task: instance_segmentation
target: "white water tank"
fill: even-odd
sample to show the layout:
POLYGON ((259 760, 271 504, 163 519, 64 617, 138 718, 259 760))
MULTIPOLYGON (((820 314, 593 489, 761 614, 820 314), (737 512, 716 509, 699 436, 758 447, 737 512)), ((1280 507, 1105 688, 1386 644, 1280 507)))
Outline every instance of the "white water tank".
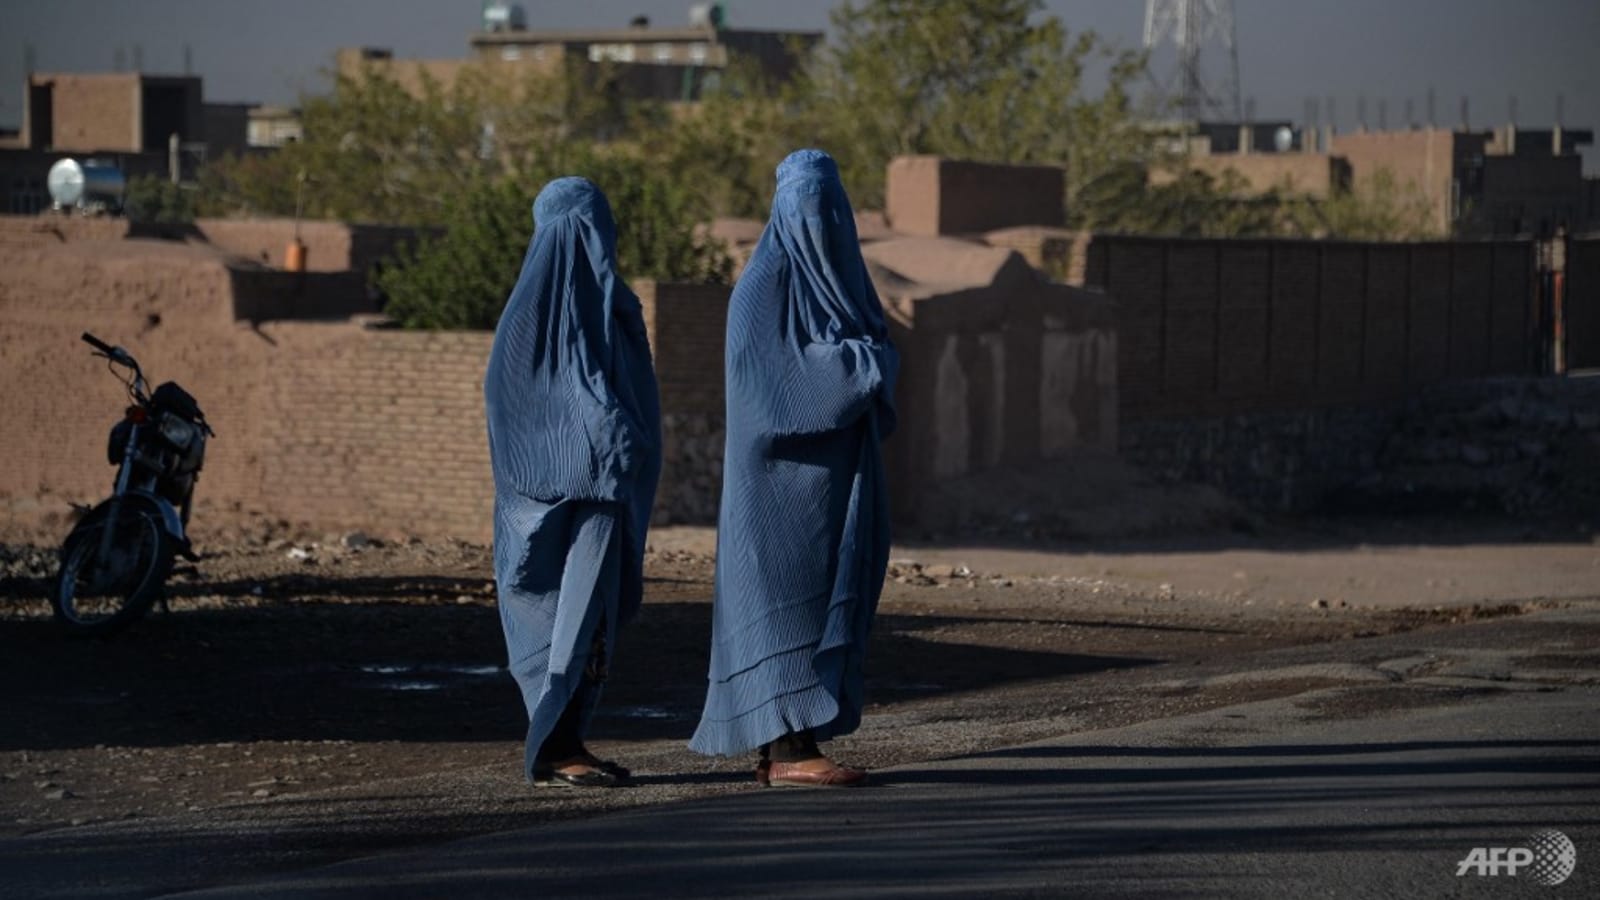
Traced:
POLYGON ((72 158, 62 158, 53 165, 47 174, 47 187, 56 208, 103 209, 119 209, 127 185, 122 172, 115 166, 95 160, 80 161, 72 158))

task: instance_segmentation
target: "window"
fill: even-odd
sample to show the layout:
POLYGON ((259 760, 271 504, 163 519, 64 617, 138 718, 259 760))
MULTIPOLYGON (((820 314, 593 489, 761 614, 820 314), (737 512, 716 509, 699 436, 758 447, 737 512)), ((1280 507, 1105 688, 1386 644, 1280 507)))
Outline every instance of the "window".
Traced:
POLYGON ((635 61, 635 46, 631 44, 591 44, 588 49, 590 62, 600 62, 605 61, 631 63, 635 61))
POLYGON ((660 63, 669 63, 673 61, 675 56, 674 47, 671 43, 661 42, 655 44, 653 53, 655 62, 660 63))
POLYGON ((701 65, 705 64, 708 56, 708 44, 701 42, 690 44, 689 50, 689 54, 691 62, 696 65, 701 65))
POLYGON ((521 49, 513 45, 508 45, 502 48, 501 55, 502 60, 510 62, 519 60, 521 57, 521 49))

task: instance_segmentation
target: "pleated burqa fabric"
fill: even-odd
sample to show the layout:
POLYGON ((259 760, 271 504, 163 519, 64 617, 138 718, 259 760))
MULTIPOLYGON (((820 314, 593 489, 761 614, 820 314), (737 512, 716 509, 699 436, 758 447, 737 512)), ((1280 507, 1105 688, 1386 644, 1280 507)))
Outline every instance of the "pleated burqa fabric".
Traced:
MULTIPOLYGON (((605 647, 615 648, 617 630, 635 614, 642 598, 642 556, 661 460, 658 392, 639 300, 616 273, 615 224, 605 196, 586 178, 561 178, 548 184, 533 204, 535 231, 519 277, 497 327, 484 385, 495 498, 495 574, 511 672, 521 688, 528 714, 525 768, 530 774, 536 753, 580 685, 598 627, 604 622, 605 647)), ((587 691, 582 724, 586 732, 596 691, 587 691)))
POLYGON ((741 753, 791 732, 811 729, 818 741, 852 732, 861 721, 864 652, 887 566, 889 535, 887 495, 879 442, 894 426, 892 394, 899 361, 862 259, 852 211, 833 160, 821 151, 803 150, 782 162, 770 220, 733 294, 728 319, 726 354, 727 420, 708 693, 703 716, 689 747, 700 753, 726 755, 741 753))

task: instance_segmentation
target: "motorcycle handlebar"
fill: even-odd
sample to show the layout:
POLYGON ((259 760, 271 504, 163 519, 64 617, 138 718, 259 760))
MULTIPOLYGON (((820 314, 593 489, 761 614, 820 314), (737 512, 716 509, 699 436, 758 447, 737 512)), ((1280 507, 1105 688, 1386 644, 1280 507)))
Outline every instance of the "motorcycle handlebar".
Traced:
POLYGON ((120 347, 110 345, 85 331, 81 336, 82 340, 94 347, 112 361, 138 370, 137 362, 126 350, 120 347))
POLYGON ((81 339, 86 343, 108 355, 115 355, 116 348, 104 342, 88 332, 82 332, 81 339))

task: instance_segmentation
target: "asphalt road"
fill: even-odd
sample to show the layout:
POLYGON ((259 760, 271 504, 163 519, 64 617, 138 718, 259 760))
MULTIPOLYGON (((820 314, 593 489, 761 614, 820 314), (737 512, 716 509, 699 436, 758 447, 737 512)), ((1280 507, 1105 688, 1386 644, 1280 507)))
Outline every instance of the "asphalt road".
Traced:
POLYGON ((1168 688, 1309 677, 1341 684, 1277 699, 1236 705, 877 772, 878 786, 849 793, 751 789, 603 815, 375 854, 362 843, 362 807, 350 805, 348 828, 326 828, 327 849, 347 861, 320 867, 272 850, 276 834, 239 809, 226 836, 142 822, 39 834, 0 843, 0 871, 14 896, 151 896, 182 884, 219 885, 194 897, 864 896, 985 895, 1190 897, 1593 897, 1600 882, 1600 608, 1585 606, 1425 632, 1252 655, 1230 671, 1172 672, 1168 688), (1519 849, 1547 828, 1562 831, 1576 845, 1576 870, 1557 887, 1537 884, 1530 865, 1516 874, 1456 874, 1475 847, 1519 849))

